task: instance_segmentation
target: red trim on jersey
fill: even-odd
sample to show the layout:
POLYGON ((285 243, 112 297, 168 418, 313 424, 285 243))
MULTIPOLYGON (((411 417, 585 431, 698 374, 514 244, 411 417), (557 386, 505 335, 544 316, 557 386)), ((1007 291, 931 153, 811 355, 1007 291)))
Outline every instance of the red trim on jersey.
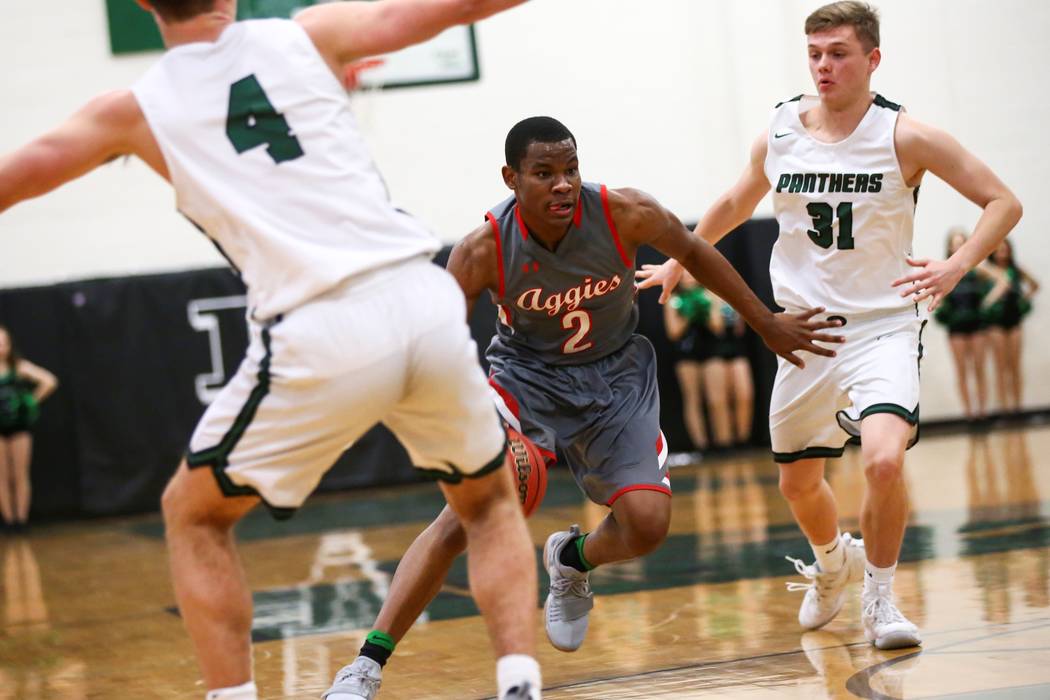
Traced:
POLYGON ((515 205, 514 210, 515 217, 519 227, 522 237, 523 241, 527 241, 528 237, 528 229, 521 215, 519 206, 515 205))
MULTIPOLYGON (((520 421, 520 405, 512 394, 496 382, 494 378, 490 376, 488 380, 489 385, 494 389, 514 416, 520 421)), ((546 461, 548 466, 557 463, 556 454, 533 443, 537 450, 543 456, 546 461)))
POLYGON ((487 381, 493 389, 497 392, 513 415, 520 420, 520 407, 514 396, 501 386, 490 376, 487 381))
POLYGON ((656 443, 656 450, 658 454, 662 452, 664 444, 663 442, 664 438, 661 430, 658 436, 656 443))
POLYGON ((625 266, 629 269, 635 268, 633 262, 629 259, 624 249, 610 210, 606 185, 602 184, 600 189, 602 205, 606 220, 620 256, 625 266))
POLYGON ((645 490, 646 491, 656 491, 671 496, 672 494, 670 489, 661 485, 653 484, 637 484, 622 488, 615 493, 606 503, 607 506, 612 506, 615 501, 628 492, 645 490))
POLYGON ((545 466, 549 467, 557 463, 557 459, 555 454, 533 443, 533 445, 545 460, 546 464, 545 466))
POLYGON ((496 252, 498 260, 498 295, 501 300, 504 297, 505 287, 504 266, 502 252, 502 245, 498 221, 491 212, 486 212, 486 218, 490 224, 493 232, 496 248, 496 252))
POLYGON ((582 207, 583 203, 581 194, 578 198, 574 214, 573 220, 573 224, 576 228, 580 227, 582 220, 582 207))

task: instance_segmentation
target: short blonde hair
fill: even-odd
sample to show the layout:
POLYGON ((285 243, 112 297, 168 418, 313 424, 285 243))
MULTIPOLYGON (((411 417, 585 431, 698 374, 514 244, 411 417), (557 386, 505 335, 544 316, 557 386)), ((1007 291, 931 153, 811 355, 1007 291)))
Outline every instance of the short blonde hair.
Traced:
POLYGON ((880 45, 878 10, 866 3, 853 0, 845 0, 826 5, 819 8, 808 16, 805 23, 805 34, 807 35, 843 26, 852 26, 864 49, 868 52, 880 45))

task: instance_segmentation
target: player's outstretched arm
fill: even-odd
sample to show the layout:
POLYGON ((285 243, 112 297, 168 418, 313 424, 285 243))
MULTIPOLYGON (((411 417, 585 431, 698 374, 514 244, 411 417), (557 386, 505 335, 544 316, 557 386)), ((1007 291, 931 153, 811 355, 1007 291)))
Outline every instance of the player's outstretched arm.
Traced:
POLYGON ((967 272, 990 255, 1022 217, 1022 206, 1017 198, 989 167, 964 148, 949 134, 902 114, 898 122, 895 140, 902 172, 910 185, 917 186, 924 172, 930 171, 983 210, 972 235, 949 260, 908 260, 917 271, 893 282, 893 286, 901 288, 901 297, 911 297, 914 302, 930 299, 929 309, 933 311, 967 272))
POLYGON ((0 213, 24 200, 42 195, 92 170, 102 164, 119 156, 133 153, 135 140, 146 124, 143 116, 130 90, 103 94, 89 102, 61 125, 12 153, 0 157, 0 213))
POLYGON ((798 314, 774 314, 759 300, 732 266, 713 246, 687 229, 676 216, 645 193, 628 188, 609 192, 610 209, 620 235, 632 255, 642 244, 650 245, 678 262, 704 286, 735 308, 772 351, 801 368, 805 363, 794 353, 800 350, 833 357, 834 351, 814 344, 814 341, 834 343, 843 341, 841 337, 817 332, 823 329, 838 327, 838 321, 813 321, 812 317, 824 310, 817 307, 798 314))
POLYGON ((468 321, 475 303, 480 295, 487 290, 494 291, 498 289, 500 262, 497 257, 496 247, 491 224, 486 222, 458 242, 452 249, 446 267, 459 284, 466 298, 468 321))
MULTIPOLYGON (((737 183, 714 202, 697 224, 694 233, 713 245, 731 231, 749 219, 760 201, 771 188, 765 175, 764 166, 768 145, 768 134, 764 131, 752 144, 749 162, 737 183)), ((640 289, 658 286, 662 287, 660 303, 665 303, 681 278, 682 268, 677 261, 671 259, 659 266, 646 265, 635 274, 640 289)))
POLYGON ((304 28, 327 61, 336 70, 357 59, 388 53, 428 40, 448 28, 456 25, 472 23, 525 2, 526 0, 356 0, 347 2, 327 3, 311 6, 294 17, 304 28))

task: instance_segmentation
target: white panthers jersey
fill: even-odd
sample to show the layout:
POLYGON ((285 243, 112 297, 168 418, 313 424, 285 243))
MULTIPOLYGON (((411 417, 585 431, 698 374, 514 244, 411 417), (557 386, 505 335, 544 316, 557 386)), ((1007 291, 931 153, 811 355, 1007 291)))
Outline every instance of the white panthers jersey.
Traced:
POLYGON ((910 272, 906 259, 912 252, 913 222, 918 190, 906 185, 895 153, 894 134, 901 107, 877 95, 856 129, 841 142, 823 143, 810 136, 799 115, 818 104, 818 97, 800 96, 776 106, 769 130, 765 173, 771 185, 779 235, 772 252, 770 271, 775 301, 789 311, 824 305, 830 313, 862 314, 879 311, 891 312, 911 305, 890 283, 910 272))
POLYGON ((413 218, 394 207, 355 122, 347 94, 300 24, 287 20, 257 20, 232 23, 217 40, 172 47, 133 87, 134 94, 163 153, 177 197, 177 208, 211 238, 247 283, 251 316, 262 321, 281 314, 361 273, 422 255, 432 255, 440 248, 438 240, 413 218))

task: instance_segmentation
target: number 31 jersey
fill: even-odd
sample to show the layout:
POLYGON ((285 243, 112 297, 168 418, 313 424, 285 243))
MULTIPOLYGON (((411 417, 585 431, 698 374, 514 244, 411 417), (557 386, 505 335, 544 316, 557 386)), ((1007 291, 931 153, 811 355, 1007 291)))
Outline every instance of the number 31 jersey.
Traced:
POLYGON ((247 286, 251 314, 263 321, 292 309, 359 274, 438 250, 440 242, 417 221, 394 207, 351 113, 349 96, 301 26, 290 20, 254 20, 232 23, 215 42, 190 43, 172 48, 131 88, 167 163, 179 210, 209 236, 241 274, 247 286))
POLYGON ((894 134, 901 107, 876 94, 867 112, 851 135, 836 143, 824 143, 810 137, 799 116, 819 103, 816 97, 800 96, 776 106, 769 130, 765 173, 771 185, 779 235, 772 252, 770 271, 775 301, 789 311, 824 305, 830 313, 861 314, 879 311, 891 312, 913 305, 890 284, 911 271, 906 261, 912 252, 913 221, 918 189, 906 186, 895 151, 894 134))

